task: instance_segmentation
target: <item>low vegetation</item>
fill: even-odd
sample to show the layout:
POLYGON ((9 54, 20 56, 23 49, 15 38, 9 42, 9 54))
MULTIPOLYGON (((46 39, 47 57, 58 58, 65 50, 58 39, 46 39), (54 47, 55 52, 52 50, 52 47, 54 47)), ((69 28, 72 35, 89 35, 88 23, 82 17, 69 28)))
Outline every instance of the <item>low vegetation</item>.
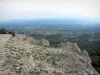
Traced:
POLYGON ((15 36, 15 32, 6 30, 5 28, 1 28, 0 30, 0 34, 12 34, 10 35, 15 36))

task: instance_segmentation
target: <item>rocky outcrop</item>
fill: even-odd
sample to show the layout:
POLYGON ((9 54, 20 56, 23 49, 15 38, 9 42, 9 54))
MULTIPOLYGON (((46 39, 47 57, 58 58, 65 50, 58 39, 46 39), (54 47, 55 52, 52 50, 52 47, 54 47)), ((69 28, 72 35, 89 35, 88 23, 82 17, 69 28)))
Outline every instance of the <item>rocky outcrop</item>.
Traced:
POLYGON ((46 39, 36 39, 36 38, 23 35, 18 35, 16 36, 20 36, 20 40, 22 37, 22 41, 24 41, 31 44, 35 45, 48 46, 50 45, 49 41, 46 39))
POLYGON ((61 44, 63 48, 67 49, 65 50, 70 50, 70 51, 82 53, 81 50, 76 43, 66 42, 65 42, 61 44))
POLYGON ((46 46, 50 46, 50 45, 49 41, 45 39, 41 39, 40 42, 41 40, 41 45, 46 46))
POLYGON ((85 51, 82 52, 79 47, 78 47, 76 43, 66 42, 68 43, 63 43, 63 47, 61 48, 52 48, 38 45, 30 43, 29 41, 31 37, 26 39, 25 38, 25 37, 17 35, 18 36, 13 37, 9 40, 5 44, 0 50, 2 49, 3 52, 2 52, 0 56, 0 60, 2 59, 2 61, 0 61, 0 71, 0 75, 99 75, 91 65, 91 61, 89 57, 87 52, 85 51))
POLYGON ((84 51, 82 52, 84 57, 85 57, 88 62, 88 63, 92 64, 92 62, 87 51, 86 50, 82 50, 84 51))

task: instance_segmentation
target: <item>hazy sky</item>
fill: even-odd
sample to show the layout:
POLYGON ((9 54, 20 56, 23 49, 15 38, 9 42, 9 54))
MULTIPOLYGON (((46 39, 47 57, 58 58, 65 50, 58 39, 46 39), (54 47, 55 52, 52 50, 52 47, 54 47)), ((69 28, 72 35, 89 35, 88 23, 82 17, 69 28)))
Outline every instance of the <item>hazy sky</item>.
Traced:
POLYGON ((81 17, 85 18, 100 19, 100 0, 0 0, 0 20, 4 20, 17 19, 24 19, 39 18, 56 18, 60 17, 58 18, 63 17, 79 17, 77 18, 81 17))

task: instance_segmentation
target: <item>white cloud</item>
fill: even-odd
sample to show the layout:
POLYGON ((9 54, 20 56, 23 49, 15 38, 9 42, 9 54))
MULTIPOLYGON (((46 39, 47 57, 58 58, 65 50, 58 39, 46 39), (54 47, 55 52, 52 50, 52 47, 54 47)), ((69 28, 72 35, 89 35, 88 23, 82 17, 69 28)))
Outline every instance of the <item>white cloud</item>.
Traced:
POLYGON ((99 0, 0 0, 0 19, 16 19, 31 18, 39 18, 54 17, 80 17, 95 18, 100 18, 100 8, 99 10, 100 4, 99 6, 100 2, 99 0))

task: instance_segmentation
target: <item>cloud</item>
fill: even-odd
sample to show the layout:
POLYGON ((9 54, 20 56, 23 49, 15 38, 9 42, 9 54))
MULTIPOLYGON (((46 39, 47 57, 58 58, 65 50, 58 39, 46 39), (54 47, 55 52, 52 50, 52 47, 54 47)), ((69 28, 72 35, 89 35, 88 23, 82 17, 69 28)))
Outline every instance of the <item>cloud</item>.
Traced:
POLYGON ((97 19, 95 18, 100 18, 100 8, 99 10, 100 5, 100 1, 98 0, 0 0, 0 19, 23 19, 27 18, 25 19, 30 18, 44 18, 48 17, 46 18, 50 17, 52 18, 55 17, 83 17, 97 19))

